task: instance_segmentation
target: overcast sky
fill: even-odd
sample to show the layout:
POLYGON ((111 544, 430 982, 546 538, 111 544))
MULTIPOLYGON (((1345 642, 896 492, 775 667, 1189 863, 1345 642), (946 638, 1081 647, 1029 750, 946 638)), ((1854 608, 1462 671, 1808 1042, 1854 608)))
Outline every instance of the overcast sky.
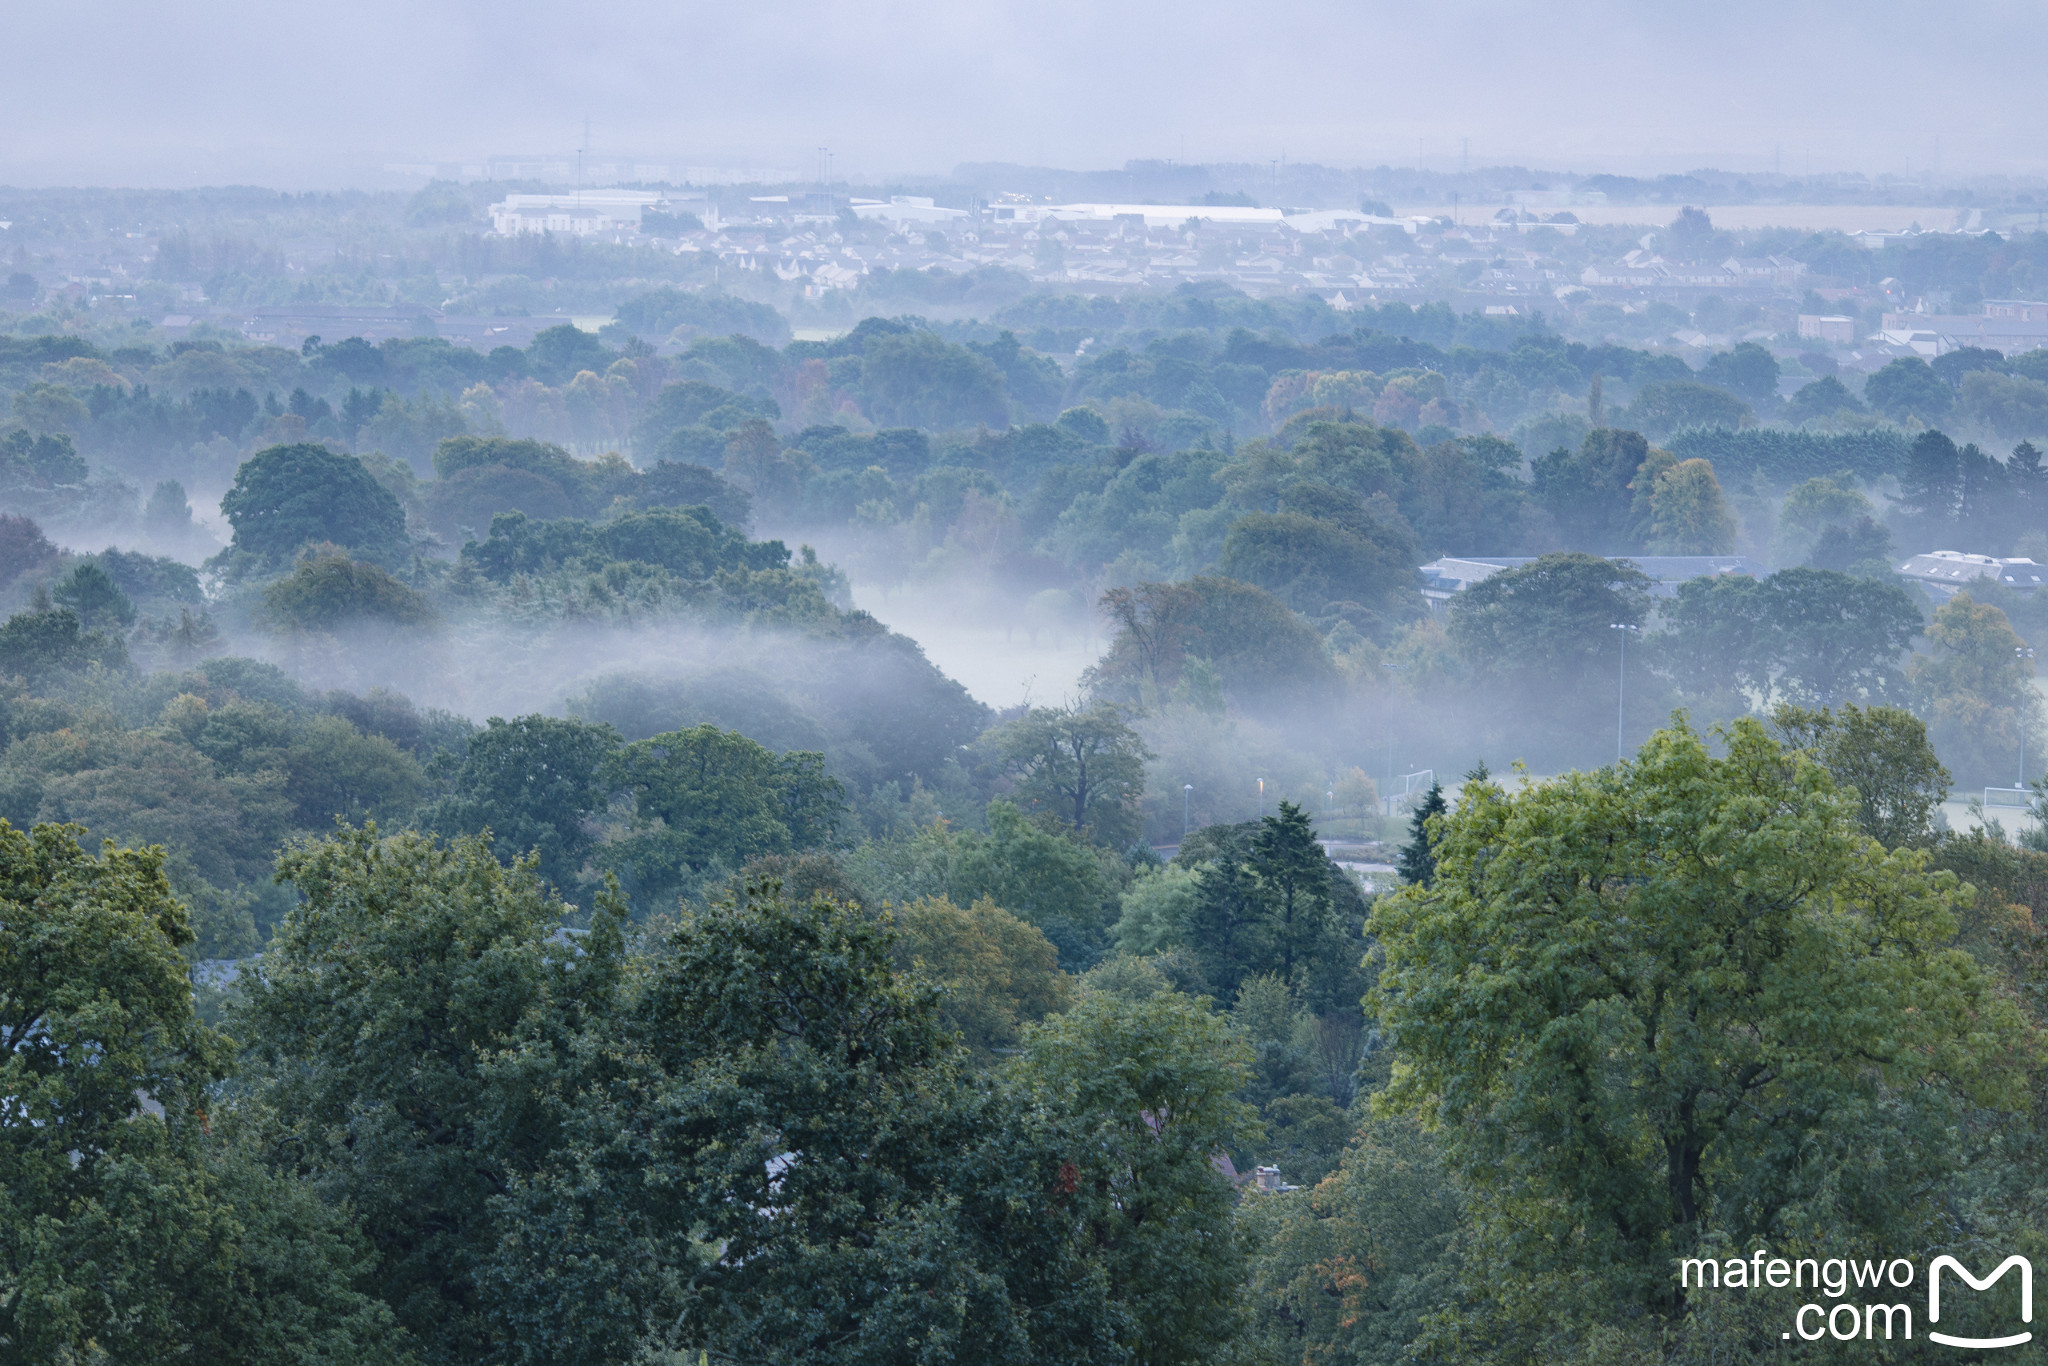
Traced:
POLYGON ((270 0, 0 0, 0 30, 11 50, 0 85, 0 183, 179 185, 238 182, 298 188, 389 183, 382 164, 576 148, 588 118, 593 149, 707 163, 808 167, 828 145, 841 173, 940 172, 969 159, 1101 168, 1139 157, 1454 166, 1467 138, 1473 165, 1513 162, 1549 169, 1654 172, 1701 166, 1913 172, 2038 174, 2048 169, 2048 120, 2031 61, 2048 37, 2048 5, 1976 0, 1804 4, 1799 0, 1558 0, 1481 3, 1464 0, 868 0, 858 5, 799 0, 608 0, 602 4, 356 0, 319 6, 270 0))

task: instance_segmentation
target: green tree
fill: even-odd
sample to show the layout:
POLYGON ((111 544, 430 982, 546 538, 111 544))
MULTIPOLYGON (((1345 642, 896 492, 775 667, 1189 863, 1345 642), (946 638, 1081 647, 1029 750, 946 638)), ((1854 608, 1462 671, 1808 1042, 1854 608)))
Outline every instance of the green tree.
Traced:
POLYGON ((1458 1238, 1463 1226, 1461 1201, 1434 1135, 1407 1118, 1367 1119, 1333 1173, 1309 1192, 1247 1199, 1240 1218, 1256 1243, 1249 1284, 1258 1316, 1258 1334, 1280 1358, 1352 1366, 1411 1366, 1426 1316, 1457 1308, 1460 1300, 1458 1238))
POLYGON ((1432 885, 1436 871, 1436 859, 1433 849, 1434 836, 1430 826, 1431 818, 1443 815, 1448 808, 1440 782, 1433 781, 1423 801, 1411 814, 1409 839, 1399 852, 1396 867, 1404 882, 1426 888, 1432 885))
POLYGON ((424 596, 379 566, 336 553, 321 553, 299 560, 290 573, 265 586, 262 597, 265 612, 272 622, 287 630, 333 632, 347 627, 377 624, 392 626, 427 626, 437 618, 424 596))
POLYGON ((1780 510, 1777 534, 1777 553, 1781 563, 1798 563, 1807 559, 1825 531, 1832 527, 1852 525, 1860 518, 1869 518, 1873 511, 1870 500, 1852 486, 1843 486, 1833 479, 1816 477, 1795 486, 1788 494, 1780 510))
POLYGON ((33 687, 42 687, 59 675, 84 671, 94 666, 110 669, 126 667, 129 658, 123 642, 98 632, 82 632, 78 615, 67 607, 17 613, 0 626, 0 672, 24 678, 33 687))
POLYGON ((1620 551, 1628 548, 1628 526, 1632 504, 1631 489, 1650 452, 1647 440, 1638 432, 1601 428, 1588 433, 1577 452, 1559 448, 1537 458, 1532 463, 1533 494, 1567 538, 1567 544, 1584 551, 1620 551))
POLYGON ((1729 351, 1714 354, 1700 372, 1702 380, 1733 392, 1757 407, 1770 408, 1776 405, 1781 371, 1777 361, 1767 348, 1756 342, 1742 342, 1729 351))
POLYGON ((1050 829, 1028 817, 1013 804, 999 799, 987 807, 988 836, 966 835, 959 840, 946 878, 954 901, 971 904, 985 897, 1037 927, 1055 944, 1071 968, 1086 967, 1100 951, 1107 911, 1118 887, 1107 868, 1121 868, 1120 861, 1055 824, 1050 829))
POLYGON ((900 972, 941 989, 940 1019, 978 1059, 989 1059, 993 1050, 1014 1048, 1024 1026, 1068 1007, 1070 994, 1069 980, 1057 966, 1057 950, 1042 932, 984 898, 965 908, 943 898, 922 898, 893 908, 896 934, 893 958, 900 972))
POLYGON ((1639 386, 1627 407, 1618 415, 1623 422, 1657 440, 1681 428, 1697 426, 1743 427, 1755 422, 1750 405, 1727 390, 1693 380, 1653 380, 1639 386))
POLYGON ((1372 1003, 1404 1054, 1383 1108, 1415 1115, 1435 1130, 1471 1210, 1471 1314, 1463 1317, 1464 1356, 1509 1362, 1560 1354, 1592 1325, 1639 1313, 1675 1325, 1692 1306, 1671 1272, 1677 1260, 1716 1245, 1784 1244, 1814 1226, 1845 1242, 1884 1238, 1902 1250, 1935 1235, 1918 1192, 1952 1172, 1960 1155, 1955 1120, 1966 1107, 2022 1105, 2032 1032, 1989 975, 1953 943, 1959 888, 1908 851, 1888 852, 1855 828, 1856 802, 1805 756, 1781 750, 1753 720, 1729 730, 1722 758, 1682 724, 1653 736, 1636 761, 1510 791, 1474 783, 1440 829, 1437 882, 1380 899, 1370 922, 1387 957, 1372 1003), (1857 1179, 1876 1162, 1886 1169, 1881 1183, 1857 1179))
MULTIPOLYGON (((498 1264, 519 1224, 506 1199, 567 1141, 559 1105, 545 1095, 574 1087, 582 1074, 566 1050, 616 1009, 622 940, 616 911, 601 911, 594 932, 573 940, 556 934, 570 908, 548 896, 530 866, 503 867, 482 839, 463 839, 445 847, 413 832, 380 839, 373 829, 352 829, 286 850, 277 875, 304 898, 280 928, 237 1022, 252 1046, 258 1094, 278 1128, 274 1140, 331 1199, 350 1208, 376 1254, 365 1280, 436 1363, 518 1358, 506 1297, 529 1289, 506 1285, 498 1264)), ((589 1308, 601 1320, 610 1307, 599 1297, 589 1308)))
POLYGON ((1843 413, 1860 414, 1866 411, 1863 403, 1834 375, 1827 375, 1802 385, 1788 400, 1783 415, 1787 422, 1796 425, 1817 419, 1829 419, 1843 413))
POLYGON ((609 848, 608 857, 633 873, 644 897, 656 897, 717 866, 735 871, 756 856, 815 848, 831 840, 844 810, 844 786, 825 772, 822 754, 800 751, 778 755, 738 732, 703 724, 628 744, 606 755, 599 774, 608 791, 630 792, 635 802, 635 831, 609 848))
POLYGON ((304 722, 282 754, 285 777, 284 795, 293 803, 301 827, 325 829, 338 819, 354 822, 366 820, 402 821, 412 813, 426 785, 419 762, 383 735, 366 734, 341 716, 316 716, 304 722))
POLYGON ((1925 632, 1931 650, 1910 660, 1908 681, 1936 749, 1967 787, 2003 780, 2016 769, 2022 702, 2031 688, 2033 664, 2022 655, 2023 643, 2001 610, 1958 592, 1936 611, 1925 632))
POLYGON ((490 833, 501 848, 538 854, 540 874, 561 888, 572 888, 597 843, 592 824, 609 803, 600 775, 605 760, 621 745, 612 726, 534 714, 507 721, 494 716, 469 740, 449 794, 422 810, 422 824, 447 835, 490 833))
POLYGON ((52 589, 51 596, 57 607, 69 609, 77 614, 81 628, 87 632, 124 629, 133 624, 136 614, 133 604, 102 565, 89 559, 80 562, 52 589))
POLYGON ((1306 812, 1297 804, 1282 798, 1276 815, 1264 817, 1250 844, 1248 864, 1274 908, 1282 980, 1293 981, 1298 960, 1306 960, 1313 948, 1326 937, 1331 908, 1328 860, 1306 812))
POLYGON ((1654 553, 1676 555, 1700 555, 1726 553, 1734 548, 1737 528, 1710 462, 1698 458, 1680 461, 1655 476, 1650 493, 1651 525, 1647 548, 1654 553))
POLYGON ((1860 578, 1821 569, 1795 568, 1778 571, 1763 582, 1758 603, 1779 690, 1789 696, 1829 704, 1855 699, 1881 699, 1898 688, 1898 662, 1922 627, 1921 614, 1908 593, 1895 582, 1860 578))
POLYGON ((1362 629, 1378 634, 1421 613, 1414 572, 1421 555, 1412 532, 1393 522, 1361 516, 1350 526, 1295 511, 1251 512, 1233 522, 1224 542, 1219 568, 1224 575, 1263 587, 1300 612, 1317 618, 1344 611, 1362 629))
POLYGON ((1243 1323, 1244 1248, 1232 1221, 1233 1192, 1212 1161, 1254 1134, 1255 1116, 1235 1095, 1247 1076, 1244 1052, 1220 1018, 1181 993, 1167 992, 1136 1002, 1094 992, 1030 1032, 1018 1072, 1026 1088, 1067 1121, 1060 1126, 1074 1156, 1065 1171, 1084 1244, 1097 1249, 1113 1307, 1130 1325, 1126 1343, 1132 1361, 1152 1366, 1227 1360, 1243 1323))
POLYGON ((1120 847, 1137 837, 1141 824, 1139 805, 1144 789, 1144 762, 1153 756, 1116 703, 1098 701, 1087 707, 1036 707, 991 731, 983 741, 1014 783, 1015 799, 1022 809, 1047 811, 1080 836, 1120 847))
POLYGON ((234 528, 233 549, 244 552, 268 568, 283 564, 308 543, 328 542, 378 562, 391 563, 403 558, 407 548, 404 513, 397 500, 354 456, 335 453, 320 445, 305 443, 270 447, 255 454, 238 469, 232 486, 222 498, 221 509, 234 528))
POLYGON ((1859 828, 1887 847, 1928 844, 1933 837, 1932 816, 1950 792, 1950 776, 1937 757, 1923 721, 1904 709, 1883 706, 1859 707, 1851 702, 1837 711, 1783 705, 1772 714, 1772 729, 1787 747, 1807 753, 1825 768, 1840 786, 1857 794, 1859 828))
MULTIPOLYGON (((1555 745, 1580 745, 1607 727, 1621 642, 1612 626, 1640 624, 1648 614, 1649 579, 1632 566, 1588 554, 1560 553, 1495 574, 1459 593, 1449 609, 1447 637, 1474 676, 1544 710, 1555 745)), ((1630 663, 1640 663, 1639 651, 1629 650, 1630 663)))
POLYGON ((242 1144, 209 1133, 210 1089, 227 1073, 232 1043, 197 1020, 182 948, 192 942, 185 908, 170 894, 162 849, 82 851, 77 827, 39 826, 28 835, 0 822, 0 1092, 9 1098, 0 1116, 0 1337, 17 1360, 141 1363, 183 1358, 241 1364, 328 1360, 392 1363, 402 1359, 386 1313, 352 1287, 360 1255, 342 1226, 309 1191, 271 1175, 242 1144))
POLYGON ((1954 402, 1954 391, 1920 357, 1902 357, 1893 360, 1865 380, 1864 398, 1876 412, 1899 423, 1913 416, 1927 424, 1935 424, 1945 419, 1954 402))

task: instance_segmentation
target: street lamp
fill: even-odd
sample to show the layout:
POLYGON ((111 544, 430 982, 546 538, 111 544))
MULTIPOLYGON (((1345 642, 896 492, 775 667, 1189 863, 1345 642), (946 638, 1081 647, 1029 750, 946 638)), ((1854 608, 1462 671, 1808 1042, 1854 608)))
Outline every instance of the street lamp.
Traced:
MULTIPOLYGON (((2019 752, 2019 775, 2017 786, 2023 790, 2026 785, 2024 775, 2028 703, 2031 699, 2032 685, 2028 679, 2023 678, 2019 720, 2020 739, 2019 752)), ((2016 648, 2016 657, 2027 662, 2027 671, 2030 676, 2033 671, 2032 661, 2036 658, 2036 652, 2032 647, 2021 646, 2016 648)))
POLYGON ((1617 763, 1621 762, 1625 754, 1624 728, 1625 724, 1625 652, 1628 633, 1638 633, 1641 627, 1625 623, 1612 623, 1609 628, 1623 633, 1620 637, 1620 663, 1618 671, 1617 730, 1617 763))
POLYGON ((1184 784, 1184 821, 1183 842, 1185 842, 1190 832, 1190 805, 1192 789, 1192 784, 1184 784))

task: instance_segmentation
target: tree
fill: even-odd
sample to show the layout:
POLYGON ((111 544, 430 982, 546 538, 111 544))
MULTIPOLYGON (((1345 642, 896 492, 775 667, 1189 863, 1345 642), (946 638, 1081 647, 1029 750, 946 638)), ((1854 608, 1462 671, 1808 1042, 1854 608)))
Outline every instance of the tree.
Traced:
POLYGON ((2048 384, 2029 378, 1978 370, 1962 377, 1958 415, 1966 423, 2007 440, 2048 433, 2048 384))
POLYGON ((1176 991, 1133 1002, 1094 992, 1030 1032, 1019 1073, 1027 1091, 1067 1120, 1059 1127, 1074 1156, 1062 1176, 1084 1244, 1097 1249, 1114 1310, 1127 1321, 1130 1360, 1161 1366, 1217 1360, 1240 1331, 1245 1250, 1230 1217, 1235 1194, 1212 1162, 1216 1154, 1237 1147, 1252 1128, 1253 1114, 1235 1095, 1246 1076, 1246 1058, 1220 1018, 1176 991))
POLYGON ((1298 959, 1305 962, 1312 948, 1325 936, 1331 911, 1327 857, 1303 808, 1283 798, 1275 815, 1263 817, 1250 845, 1248 864, 1274 909, 1282 980, 1293 982, 1298 959))
POLYGON ((1412 1120, 1367 1119, 1333 1173, 1305 1195, 1249 1199, 1243 1216, 1257 1240, 1249 1285, 1259 1313, 1259 1335, 1272 1343, 1276 1358, 1366 1366, 1408 1366, 1417 1358, 1411 1349, 1428 1315, 1459 1306, 1457 1238, 1463 1227, 1461 1202, 1433 1136, 1412 1120))
POLYGON ((1753 424, 1754 416, 1749 405, 1726 390, 1692 380, 1657 380, 1640 385, 1628 406, 1619 415, 1622 420, 1653 438, 1660 438, 1683 427, 1702 426, 1744 427, 1753 424))
POLYGON ((1083 676, 1090 693, 1139 706, 1152 704, 1178 684, 1190 657, 1208 661, 1232 703, 1259 712, 1332 697, 1338 678, 1321 636, 1268 591, 1226 578, 1200 576, 1178 583, 1148 583, 1105 591, 1100 610, 1119 628, 1103 658, 1083 676))
POLYGON ((2001 610, 1959 591, 1936 611, 1926 630, 1930 653, 1915 656, 1908 667, 1908 681, 1937 751, 1967 787, 2000 780, 2016 768, 2022 703, 2031 692, 2032 663, 2019 654, 2024 645, 2001 610))
POLYGON ((1352 527, 1293 510, 1272 514, 1252 511, 1234 521, 1226 537, 1218 567, 1224 575, 1263 587, 1305 615, 1324 618, 1345 610, 1360 628, 1377 635, 1420 613, 1414 570, 1421 557, 1415 538, 1406 527, 1364 515, 1354 518, 1352 527))
POLYGON ((534 714, 513 719, 489 718, 484 728, 470 737, 449 794, 422 811, 422 824, 449 836, 490 832, 499 847, 537 855, 539 873, 561 889, 574 887, 586 861, 598 846, 592 823, 607 807, 607 792, 599 776, 606 760, 622 743, 612 726, 534 714))
POLYGON ((262 593, 263 609, 273 623, 286 630, 332 632, 353 626, 419 627, 434 624, 436 615, 424 596, 381 567, 343 554, 322 552, 300 560, 288 574, 265 586, 262 593))
POLYGON ((1801 386, 1788 400, 1784 413, 1785 420, 1795 425, 1818 419, 1825 420, 1842 413, 1859 414, 1865 411, 1863 403, 1834 375, 1827 375, 1801 386))
POLYGON ((1755 342, 1743 342, 1728 351, 1715 353, 1700 372, 1703 381, 1731 391, 1759 408, 1774 407, 1777 403, 1780 368, 1776 359, 1767 348, 1755 342))
POLYGON ((1535 498, 1549 513, 1574 549, 1590 552, 1626 550, 1632 486, 1650 453, 1648 442, 1639 432, 1598 428, 1587 435, 1576 453, 1559 448, 1532 462, 1532 487, 1535 498))
POLYGON ((1461 592, 1451 606, 1448 625, 1449 638, 1474 669, 1483 673, 1527 677, 1532 687, 1582 689, 1589 671, 1612 655, 1614 623, 1639 624, 1647 614, 1650 580, 1638 570, 1591 554, 1555 553, 1493 575, 1461 592))
POLYGON ((233 546, 267 567, 281 565, 309 543, 328 542, 377 562, 392 563, 403 557, 407 548, 404 513, 395 496, 381 485, 354 456, 335 453, 320 445, 305 443, 270 447, 255 454, 237 470, 234 483, 221 500, 222 511, 234 528, 233 546))
MULTIPOLYGON (((930 988, 895 974, 889 925, 871 912, 827 898, 792 903, 764 885, 662 924, 628 948, 622 907, 603 900, 586 933, 563 933, 568 907, 549 898, 529 866, 502 867, 484 842, 351 832, 292 850, 280 869, 306 899, 281 932, 244 1017, 262 1060, 261 1090, 309 1177, 356 1212, 378 1254, 365 1279, 408 1323, 428 1363, 539 1359, 589 1366, 641 1357, 798 1363, 912 1362, 927 1354, 1013 1366, 1049 1359, 1112 1366, 1130 1329, 1108 1300, 1107 1255, 1079 1237, 1079 1187, 1064 1124, 1095 1116, 1029 1109, 1003 1087, 965 1084, 930 988)), ((1157 1235, 1193 1239, 1208 1231, 1184 1215, 1157 1235)))
POLYGON ((1654 554, 1699 555, 1726 553, 1734 548, 1737 526, 1709 461, 1697 458, 1681 461, 1654 476, 1650 498, 1652 524, 1647 546, 1654 554))
POLYGON ((412 832, 385 839, 366 828, 288 848, 277 871, 304 899, 280 928, 239 1022, 252 1043, 259 1094, 283 1131, 276 1136, 314 1182, 352 1210, 377 1255, 364 1281, 395 1313, 432 1362, 453 1362, 511 1348, 507 1287, 496 1265, 519 1221, 503 1200, 521 1179, 532 1180, 565 1137, 558 1108, 539 1103, 549 1088, 574 1088, 580 1073, 561 1051, 615 1008, 622 941, 615 909, 600 915, 595 932, 573 939, 555 934, 569 908, 549 897, 530 867, 499 865, 485 840, 463 839, 445 847, 412 832))
POLYGON ((894 960, 900 972, 941 989, 940 1019, 978 1059, 988 1059, 994 1050, 1007 1050, 1018 1044, 1025 1026, 1068 1007, 1070 994, 1068 979, 1057 966, 1057 950, 1041 931, 983 898, 964 908, 942 898, 921 898, 894 908, 896 934, 894 960))
POLYGON ((1825 705, 1855 698, 1880 699, 1897 689, 1898 661, 1922 627, 1922 618, 1909 593, 1895 582, 1858 578, 1819 569, 1793 568, 1773 574, 1762 583, 1759 605, 1776 673, 1775 686, 1790 697, 1811 699, 1825 705))
POLYGON ((939 429, 980 424, 1001 430, 1010 424, 1003 375, 989 359, 920 329, 870 337, 864 344, 860 379, 869 410, 878 424, 939 429))
POLYGON ((650 737, 608 753, 599 771, 607 790, 631 793, 635 804, 634 833, 610 847, 608 856, 633 873, 643 896, 653 898, 718 865, 735 871, 755 856, 816 848, 831 839, 844 810, 844 786, 825 772, 822 754, 800 751, 778 755, 738 732, 704 725, 650 737))
POLYGON ((88 559, 80 562, 52 589, 51 597, 58 607, 68 609, 77 614, 82 629, 89 632, 124 629, 134 623, 136 613, 134 606, 99 562, 88 559))
POLYGON ((95 666, 111 669, 124 668, 129 660, 123 642, 96 632, 82 632, 77 614, 68 608, 17 613, 0 626, 0 673, 26 678, 32 687, 42 687, 59 675, 84 671, 95 666))
POLYGON ((1434 882, 1436 866, 1430 820, 1446 813, 1447 803, 1440 783, 1433 780, 1423 802, 1416 807, 1411 816, 1409 841, 1399 851, 1396 867, 1404 882, 1426 888, 1434 882))
POLYGON ((300 826, 323 830, 339 819, 352 822, 368 820, 401 821, 411 814, 426 784, 419 763, 385 736, 365 733, 340 716, 316 716, 306 721, 285 749, 283 760, 285 775, 284 795, 293 803, 300 826))
POLYGON ((1864 397, 1874 410, 1898 423, 1913 417, 1926 424, 1938 423, 1946 418, 1954 401, 1954 391, 1920 357, 1901 357, 1893 360, 1865 380, 1864 397))
POLYGON ((1100 950, 1108 908, 1114 899, 1115 883, 1104 864, 1121 867, 1108 852, 1091 846, 1052 816, 1033 821, 1009 801, 996 800, 987 806, 988 836, 966 835, 959 840, 946 880, 954 901, 969 905, 986 898, 1036 927, 1054 944, 1069 967, 1078 970, 1092 963, 1100 950))
POLYGON ((1894 571, 1895 548, 1889 531, 1869 517, 1861 517, 1851 524, 1830 526, 1822 531, 1806 561, 1808 567, 1876 579, 1889 578, 1894 571))
POLYGON ((1776 658, 1763 585, 1747 575, 1701 575, 1679 583, 1674 599, 1664 610, 1666 630, 1653 639, 1665 671, 1682 691, 1701 701, 1735 689, 1767 696, 1772 686, 1776 658))
POLYGON ((1383 1107, 1430 1124, 1469 1202, 1471 1311, 1456 1328, 1491 1361, 1560 1354, 1594 1322, 1682 1321, 1693 1306, 1672 1268, 1715 1247, 1780 1246, 1816 1226, 1844 1244, 1908 1248, 1936 1236, 1918 1193, 1954 1169, 1961 1153, 1954 1122, 1967 1106, 2021 1106, 2032 1031, 1984 969, 1952 943, 1960 889, 1910 851, 1888 852, 1855 828, 1855 801, 1807 757, 1783 752, 1754 720, 1732 726, 1722 758, 1682 724, 1653 736, 1635 761, 1517 790, 1474 783, 1441 828, 1436 884, 1380 899, 1370 922, 1387 958, 1372 1004, 1404 1053, 1383 1107), (1875 1162, 1886 1170, 1878 1184, 1856 1179, 1875 1162))
POLYGON ((60 553, 33 520, 18 513, 0 514, 0 586, 9 585, 26 575, 56 561, 60 553))
POLYGON ((1797 485, 1788 493, 1778 515, 1777 552, 1781 563, 1796 563, 1807 559, 1824 532, 1830 527, 1848 525, 1871 516, 1874 510, 1868 498, 1852 486, 1839 485, 1834 479, 1815 477, 1797 485))
POLYGON ((1804 752, 1827 769, 1838 784, 1858 797, 1858 827, 1888 848, 1926 844, 1932 839, 1932 816, 1950 792, 1950 776, 1935 754, 1923 721, 1901 708, 1877 706, 1862 708, 1850 702, 1836 711, 1784 705, 1772 714, 1772 730, 1787 748, 1804 752))
POLYGON ((1077 834, 1119 847, 1136 838, 1142 821, 1138 806, 1144 790, 1144 762, 1153 756, 1115 703, 1099 700, 1085 709, 1036 707, 989 733, 984 742, 1014 783, 1015 797, 1022 809, 1048 811, 1077 834))
POLYGON ((26 834, 0 822, 0 1092, 10 1099, 0 1120, 0 1337, 18 1360, 135 1362, 188 1358, 252 1366, 288 1359, 352 1360, 383 1365, 402 1360, 386 1313, 352 1286, 360 1255, 344 1227, 310 1192, 263 1169, 237 1135, 209 1133, 210 1090, 229 1070, 233 1043, 197 1020, 182 949, 193 942, 185 908, 170 893, 162 849, 82 851, 79 827, 43 825, 26 834))

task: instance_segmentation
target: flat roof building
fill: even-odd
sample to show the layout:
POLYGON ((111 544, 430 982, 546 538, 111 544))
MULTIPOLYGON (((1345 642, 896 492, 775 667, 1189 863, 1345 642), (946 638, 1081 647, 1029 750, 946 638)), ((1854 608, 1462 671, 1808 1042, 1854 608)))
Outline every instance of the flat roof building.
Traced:
POLYGON ((2048 579, 2048 567, 2024 557, 2003 558, 1945 550, 1914 555, 1898 567, 1898 574, 1919 583, 1936 599, 1945 600, 1979 581, 1989 579, 2003 584, 2025 597, 2032 597, 2048 579))
POLYGON ((666 202, 660 193, 606 189, 555 194, 511 194, 489 208, 494 232, 508 236, 524 233, 553 232, 582 235, 638 229, 643 209, 660 207, 666 202))
MULTIPOLYGON (((1653 580, 1652 595, 1656 597, 1674 597, 1679 584, 1702 576, 1739 575, 1761 578, 1767 571, 1740 556, 1606 556, 1613 563, 1631 565, 1653 580)), ((1536 562, 1534 556, 1467 556, 1441 558, 1419 568, 1423 581, 1422 591, 1433 607, 1447 603, 1466 588, 1504 570, 1536 562)))

